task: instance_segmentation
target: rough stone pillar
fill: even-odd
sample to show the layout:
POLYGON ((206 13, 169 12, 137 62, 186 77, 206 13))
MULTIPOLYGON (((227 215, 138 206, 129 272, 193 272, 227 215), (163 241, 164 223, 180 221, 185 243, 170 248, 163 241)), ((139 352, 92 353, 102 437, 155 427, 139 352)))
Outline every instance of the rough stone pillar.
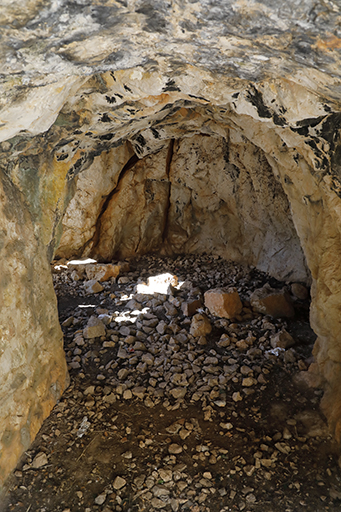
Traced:
POLYGON ((17 463, 23 451, 27 449, 34 439, 43 421, 48 415, 68 383, 68 376, 62 342, 62 334, 58 320, 56 297, 54 293, 46 248, 35 235, 34 223, 19 190, 10 180, 3 171, 0 171, 0 336, 0 372, 1 378, 0 397, 0 496, 4 482, 17 463))

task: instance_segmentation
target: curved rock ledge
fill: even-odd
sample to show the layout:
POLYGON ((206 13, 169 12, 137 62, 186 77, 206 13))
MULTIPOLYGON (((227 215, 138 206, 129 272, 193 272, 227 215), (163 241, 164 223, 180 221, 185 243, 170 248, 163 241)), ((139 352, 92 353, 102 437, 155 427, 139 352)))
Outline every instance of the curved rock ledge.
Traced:
POLYGON ((10 2, 1 8, 0 91, 1 267, 0 356, 1 379, 0 413, 0 479, 3 483, 67 384, 67 375, 48 261, 54 255, 94 255, 105 260, 158 250, 165 254, 214 250, 223 256, 254 265, 284 280, 312 281, 311 323, 317 335, 315 354, 325 391, 322 406, 337 441, 341 440, 341 361, 340 330, 341 278, 340 257, 341 195, 340 172, 341 89, 340 85, 341 11, 336 2, 295 2, 203 0, 196 2, 167 1, 109 0, 70 3, 65 0, 47 1, 10 2))

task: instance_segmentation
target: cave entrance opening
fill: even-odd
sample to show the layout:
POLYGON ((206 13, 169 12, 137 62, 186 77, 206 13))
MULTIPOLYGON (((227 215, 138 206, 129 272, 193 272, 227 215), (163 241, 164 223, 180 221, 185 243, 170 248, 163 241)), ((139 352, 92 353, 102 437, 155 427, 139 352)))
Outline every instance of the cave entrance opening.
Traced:
MULTIPOLYGON (((62 324, 65 332, 67 360, 70 370, 102 386, 106 376, 118 392, 113 391, 116 401, 135 387, 149 389, 156 402, 169 400, 169 407, 186 396, 195 402, 197 392, 168 382, 170 389, 156 385, 156 396, 149 381, 164 382, 156 369, 150 366, 157 354, 145 355, 145 344, 157 342, 176 354, 180 345, 195 347, 213 357, 222 357, 219 366, 222 372, 212 387, 203 391, 199 399, 206 395, 218 401, 220 395, 249 378, 250 390, 245 386, 241 396, 252 395, 253 385, 266 386, 270 366, 282 365, 281 372, 305 372, 311 362, 311 350, 316 337, 309 325, 309 293, 310 275, 292 218, 290 206, 279 176, 262 149, 230 131, 228 137, 209 136, 202 133, 164 141, 162 148, 138 159, 130 142, 97 156, 92 165, 79 176, 76 191, 63 220, 64 232, 57 253, 61 274, 56 276, 62 324), (217 317, 206 308, 204 294, 209 288, 232 287, 240 294, 242 308, 234 318, 217 317), (295 317, 285 314, 274 319, 269 312, 255 309, 250 301, 253 292, 264 287, 276 292, 294 305, 295 317), (155 296, 151 293, 144 295, 137 287, 166 272, 182 281, 155 296), (208 331, 193 337, 191 330, 195 315, 210 316, 208 331), (78 257, 78 262, 70 261, 63 267, 59 260, 78 257), (103 277, 109 267, 115 275, 103 277), (94 258, 86 263, 84 258, 94 258)), ((197 376, 193 373, 186 381, 189 387, 197 385, 197 376)), ((199 387, 207 387, 208 376, 199 387)))

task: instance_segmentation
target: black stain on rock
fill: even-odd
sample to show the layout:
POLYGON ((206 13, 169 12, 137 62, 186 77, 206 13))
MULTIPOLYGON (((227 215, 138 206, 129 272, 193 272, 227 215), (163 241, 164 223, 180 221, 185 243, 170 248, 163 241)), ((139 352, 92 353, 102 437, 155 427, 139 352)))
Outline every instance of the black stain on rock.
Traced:
POLYGON ((146 146, 146 141, 142 134, 140 134, 136 137, 136 141, 143 147, 146 146))
POLYGON ((73 142, 74 139, 70 138, 68 139, 63 139, 58 142, 55 146, 55 149, 57 149, 61 147, 65 146, 73 142))
POLYGON ((91 7, 91 14, 94 20, 104 28, 112 28, 121 23, 124 22, 123 15, 119 13, 119 8, 115 6, 103 5, 97 5, 91 7))
POLYGON ((107 123, 112 121, 111 120, 107 113, 104 113, 100 119, 98 120, 101 122, 107 123))
POLYGON ((151 127, 151 131, 155 139, 159 139, 160 138, 160 134, 159 133, 156 129, 152 128, 151 127))
POLYGON ((302 126, 304 127, 290 127, 291 131, 295 132, 293 133, 298 133, 300 135, 304 136, 308 136, 309 134, 309 130, 307 126, 302 126))
POLYGON ((309 118, 303 119, 297 122, 297 126, 301 126, 312 127, 312 128, 316 126, 321 123, 322 120, 325 119, 325 116, 320 116, 316 118, 309 118))
POLYGON ((180 91, 182 90, 178 87, 173 79, 169 79, 167 83, 162 90, 164 92, 176 91, 180 91))
POLYGON ((246 98, 256 109, 259 116, 259 117, 266 118, 270 118, 272 117, 272 113, 270 109, 266 106, 263 100, 262 94, 253 86, 251 86, 249 90, 248 90, 246 94, 246 98))
POLYGON ((62 161, 67 159, 69 155, 66 153, 59 155, 56 156, 56 160, 58 161, 62 161))
POLYGON ((321 127, 319 135, 329 143, 331 151, 333 151, 335 147, 336 142, 340 139, 341 123, 341 113, 337 112, 339 113, 334 113, 326 117, 321 127))
POLYGON ((187 95, 192 98, 201 100, 207 102, 209 102, 209 100, 207 100, 207 99, 203 97, 190 94, 187 95))
POLYGON ((113 138, 113 134, 111 133, 107 133, 109 134, 104 134, 98 137, 102 141, 107 141, 112 139, 113 138))
POLYGON ((284 117, 279 115, 275 112, 274 111, 273 117, 272 115, 274 123, 279 126, 285 126, 287 124, 285 119, 284 117))
POLYGON ((66 176, 66 180, 68 181, 72 180, 75 176, 77 176, 86 162, 87 158, 88 157, 84 156, 80 158, 79 158, 72 167, 71 167, 66 176))
POLYGON ((105 97, 106 101, 110 104, 116 103, 116 101, 117 101, 115 97, 113 96, 109 97, 111 96, 106 95, 105 97))

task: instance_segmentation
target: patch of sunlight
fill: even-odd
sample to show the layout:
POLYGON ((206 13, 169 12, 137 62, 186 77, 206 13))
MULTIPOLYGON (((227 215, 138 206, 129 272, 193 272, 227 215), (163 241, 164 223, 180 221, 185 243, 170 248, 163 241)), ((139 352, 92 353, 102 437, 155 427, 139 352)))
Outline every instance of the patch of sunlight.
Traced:
POLYGON ((133 298, 134 296, 134 295, 132 292, 130 295, 126 295, 126 294, 120 296, 120 300, 123 301, 127 301, 133 298))
POLYGON ((88 258, 86 259, 75 260, 71 260, 66 264, 69 265, 82 265, 98 263, 96 262, 98 261, 90 258, 88 258))
POLYGON ((155 276, 149 277, 146 284, 142 283, 137 284, 137 293, 152 295, 155 293, 163 294, 167 294, 170 285, 175 288, 179 288, 183 283, 179 283, 177 276, 169 273, 164 273, 155 276))
POLYGON ((124 321, 130 321, 131 323, 135 323, 139 315, 144 314, 145 314, 151 309, 148 307, 146 307, 141 310, 134 310, 121 312, 116 310, 113 316, 113 321, 120 323, 124 321))

